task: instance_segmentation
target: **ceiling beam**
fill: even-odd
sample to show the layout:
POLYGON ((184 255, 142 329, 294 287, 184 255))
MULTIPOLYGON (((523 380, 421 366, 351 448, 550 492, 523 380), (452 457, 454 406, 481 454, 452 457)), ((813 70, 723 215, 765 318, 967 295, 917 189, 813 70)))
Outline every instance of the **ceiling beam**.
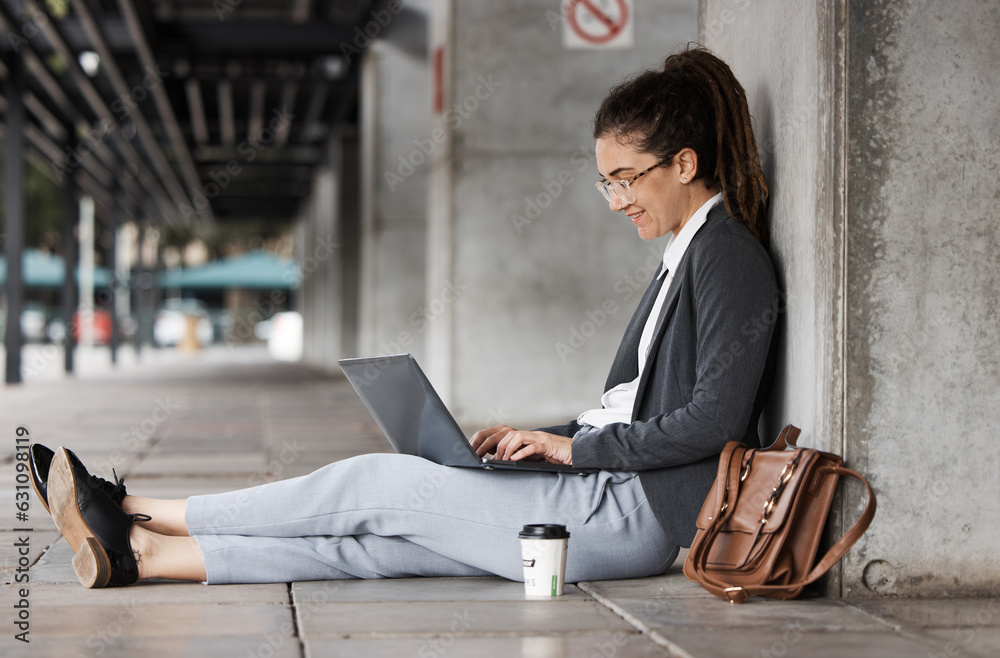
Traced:
MULTIPOLYGON (((36 22, 49 44, 63 60, 67 68, 68 75, 72 78, 84 99, 101 122, 109 126, 116 126, 112 112, 90 79, 83 71, 79 63, 55 24, 56 20, 46 14, 48 20, 36 22)), ((109 134, 113 136, 119 150, 126 161, 136 163, 143 161, 133 146, 116 131, 111 130, 109 134)), ((142 177, 148 193, 163 200, 159 192, 161 188, 156 180, 147 175, 142 177)), ((160 202, 159 205, 164 214, 165 218, 176 217, 178 212, 176 207, 160 202)), ((13 19, 4 3, 0 2, 0 16, 8 25, 13 24, 13 19)), ((25 0, 26 7, 34 13, 44 12, 34 0, 25 0)), ((34 49, 34 45, 29 43, 28 47, 34 49)), ((144 168, 140 166, 139 171, 143 172, 144 168)))
POLYGON ((186 80, 185 89, 191 120, 191 124, 193 137, 197 145, 200 146, 207 144, 209 137, 206 118, 199 80, 195 78, 186 80))
POLYGON ((223 80, 218 83, 217 87, 218 107, 221 143, 227 146, 231 146, 235 144, 236 138, 233 94, 232 87, 232 83, 227 80, 223 80))
POLYGON ((291 23, 278 21, 252 20, 229 17, 221 21, 216 16, 206 20, 181 20, 161 25, 157 32, 156 49, 162 55, 195 57, 207 55, 231 56, 235 51, 253 58, 285 58, 289 60, 313 60, 318 57, 341 52, 340 44, 348 44, 355 48, 354 40, 358 37, 352 26, 318 22, 291 23))
POLYGON ((309 20, 312 12, 311 0, 293 0, 291 11, 291 19, 293 23, 303 23, 309 20))
MULTIPOLYGON (((283 86, 282 91, 280 112, 292 112, 295 107, 295 103, 298 92, 298 83, 294 81, 288 81, 283 86)), ((275 132, 274 146, 278 148, 284 147, 287 143, 293 121, 281 121, 275 132)))
POLYGON ((264 126, 264 109, 266 93, 266 82, 259 80, 255 80, 251 86, 251 93, 250 104, 248 112, 248 131, 247 138, 250 143, 257 143, 264 126))
POLYGON ((330 85, 324 81, 313 86, 313 93, 308 106, 299 136, 299 142, 310 142, 315 141, 319 133, 320 123, 323 108, 326 102, 330 85))
MULTIPOLYGON (((193 197, 196 192, 203 194, 203 185, 197 174, 194 161, 180 128, 163 84, 156 84, 151 90, 157 109, 164 124, 171 144, 174 150, 184 179, 193 197)), ((158 63, 153 55, 132 0, 118 0, 118 5, 124 16, 133 38, 134 45, 142 65, 146 70, 157 70, 158 63)), ((213 221, 211 205, 208 205, 200 212, 206 220, 213 221)), ((74 4, 82 4, 82 0, 73 0, 74 4)))

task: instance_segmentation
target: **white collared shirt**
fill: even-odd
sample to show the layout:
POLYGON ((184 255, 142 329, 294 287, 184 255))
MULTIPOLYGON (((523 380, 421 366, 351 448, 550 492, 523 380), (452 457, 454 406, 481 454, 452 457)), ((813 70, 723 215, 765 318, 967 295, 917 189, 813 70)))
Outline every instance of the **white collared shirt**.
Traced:
POLYGON ((682 258, 694 236, 706 222, 709 211, 723 199, 720 192, 706 202, 695 212, 677 235, 672 235, 665 249, 660 277, 666 276, 644 326, 638 346, 638 375, 634 380, 620 384, 606 391, 601 399, 602 408, 585 411, 578 418, 578 424, 599 427, 613 423, 630 423, 638 387, 646 362, 651 343, 667 293, 682 258))

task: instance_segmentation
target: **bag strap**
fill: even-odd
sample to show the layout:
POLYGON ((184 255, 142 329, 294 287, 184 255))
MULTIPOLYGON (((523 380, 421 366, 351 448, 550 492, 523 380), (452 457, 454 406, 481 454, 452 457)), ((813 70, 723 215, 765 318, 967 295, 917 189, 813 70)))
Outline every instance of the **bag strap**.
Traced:
MULTIPOLYGON (((747 451, 746 445, 740 442, 731 441, 726 444, 720 458, 715 488, 724 478, 723 503, 721 509, 714 510, 713 523, 706 528, 701 540, 692 545, 687 560, 692 564, 694 577, 703 587, 713 586, 719 589, 725 589, 728 585, 712 581, 706 574, 707 554, 715 538, 733 513, 744 473, 742 465, 743 458, 747 451), (734 453, 738 453, 738 466, 733 468, 734 453)), ((801 429, 789 423, 782 430, 773 444, 761 450, 768 451, 779 451, 784 450, 790 445, 794 447, 801 429)))
MULTIPOLYGON (((827 475, 841 475, 855 478, 863 483, 867 492, 867 501, 865 509, 856 523, 835 543, 802 581, 781 585, 758 585, 742 587, 730 587, 715 581, 706 574, 701 573, 702 564, 698 564, 699 582, 702 577, 714 586, 723 588, 726 596, 731 603, 742 603, 752 596, 774 591, 803 587, 816 581, 844 556, 849 549, 864 533, 870 525, 875 515, 877 504, 875 495, 868 481, 853 470, 840 466, 830 466, 817 469, 827 475)), ((713 537, 718 534, 718 529, 714 530, 713 537)))
POLYGON ((772 445, 761 449, 764 451, 778 451, 785 450, 788 446, 797 447, 796 442, 800 432, 799 428, 789 424, 784 427, 775 441, 772 445))
POLYGON ((714 510, 711 524, 706 528, 703 536, 691 546, 687 559, 692 564, 694 577, 704 588, 711 586, 724 590, 728 585, 714 582, 706 574, 707 555, 713 542, 723 526, 733 514, 739 494, 743 457, 747 451, 745 444, 737 442, 728 442, 721 456, 717 481, 724 476, 725 484, 721 509, 714 510), (740 455, 736 458, 734 467, 734 455, 737 451, 740 455))

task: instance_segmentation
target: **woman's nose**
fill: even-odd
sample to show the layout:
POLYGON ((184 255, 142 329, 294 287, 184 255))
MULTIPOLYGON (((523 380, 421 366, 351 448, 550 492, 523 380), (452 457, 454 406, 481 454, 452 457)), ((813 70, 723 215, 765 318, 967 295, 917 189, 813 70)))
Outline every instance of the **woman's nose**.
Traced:
POLYGON ((623 209, 629 204, 627 203, 616 194, 612 192, 611 199, 609 205, 610 209, 615 212, 619 212, 623 209))

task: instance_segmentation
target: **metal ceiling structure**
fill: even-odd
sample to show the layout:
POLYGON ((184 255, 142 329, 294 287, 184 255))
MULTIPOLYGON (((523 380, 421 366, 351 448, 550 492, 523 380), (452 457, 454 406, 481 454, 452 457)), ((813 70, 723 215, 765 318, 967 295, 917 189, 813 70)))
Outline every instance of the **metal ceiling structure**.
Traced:
MULTIPOLYGON (((130 219, 145 225, 181 227, 197 223, 254 221, 289 222, 297 216, 332 135, 356 122, 361 52, 404 10, 401 0, 0 0, 0 111, 5 139, 4 163, 6 226, 2 238, 7 259, 6 308, 9 317, 19 317, 23 301, 22 258, 24 243, 24 158, 30 158, 65 190, 66 213, 62 247, 69 272, 74 271, 75 233, 80 225, 75 197, 78 190, 93 200, 102 221, 112 229, 130 219)), ((5 323, 6 382, 20 382, 21 335, 16 321, 5 323)), ((66 275, 61 295, 63 321, 70 327, 76 307, 73 277, 66 275)), ((70 331, 65 350, 67 372, 72 371, 73 338, 70 331)), ((118 341, 117 321, 112 320, 112 361, 118 341)), ((118 283, 109 288, 113 307, 118 283)))
MULTIPOLYGON (((129 216, 146 218, 155 223, 252 219, 283 222, 294 218, 301 200, 309 194, 312 171, 322 155, 325 138, 335 126, 355 121, 359 54, 399 8, 399 2, 365 0, 0 0, 0 54, 21 59, 25 69, 23 100, 26 113, 23 134, 31 154, 58 182, 68 175, 106 211, 116 204, 129 216)), ((7 63, 0 67, 0 80, 9 77, 7 63)), ((0 111, 7 113, 6 89, 0 111)))

